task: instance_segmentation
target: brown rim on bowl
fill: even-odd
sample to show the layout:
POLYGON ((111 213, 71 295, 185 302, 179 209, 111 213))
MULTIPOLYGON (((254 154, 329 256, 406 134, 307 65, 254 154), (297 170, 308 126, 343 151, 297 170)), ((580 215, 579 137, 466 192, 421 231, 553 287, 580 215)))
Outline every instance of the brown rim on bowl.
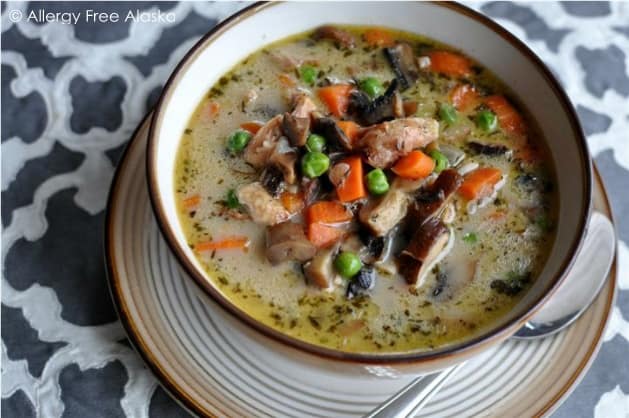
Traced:
POLYGON ((160 229, 177 260, 198 286, 221 306, 244 323, 265 335, 290 347, 319 356, 352 362, 385 364, 390 363, 411 363, 420 362, 427 364, 450 357, 455 357, 462 354, 470 355, 484 348, 488 345, 506 339, 524 324, 552 295, 562 281, 571 266, 583 240, 591 209, 592 189, 592 169, 586 141, 575 111, 566 94, 548 68, 526 45, 505 29, 485 16, 462 5, 450 2, 435 2, 438 6, 443 7, 472 19, 487 27, 508 42, 533 63, 544 77, 561 103, 572 127, 580 153, 580 163, 582 171, 585 175, 583 210, 580 217, 579 232, 571 244, 570 257, 563 261, 559 273, 552 278, 549 289, 543 296, 527 307, 525 314, 470 340, 430 352, 369 354, 344 352, 323 347, 293 338, 258 321, 236 306, 211 284, 204 273, 195 267, 177 241, 171 223, 165 213, 159 192, 156 160, 158 145, 156 134, 164 116, 164 108, 177 84, 182 72, 204 48, 225 31, 244 19, 266 8, 275 6, 280 3, 257 3, 242 10, 220 23, 198 41, 179 63, 166 83, 155 109, 149 129, 146 166, 149 197, 160 229))
MULTIPOLYGON (((106 212, 105 245, 105 258, 109 288, 119 317, 132 345, 152 372, 156 375, 160 383, 168 393, 187 409, 196 414, 212 417, 212 414, 194 399, 189 396, 182 387, 177 384, 176 379, 165 371, 145 340, 138 330, 139 328, 131 314, 121 287, 120 275, 114 255, 113 216, 113 209, 119 203, 120 179, 127 166, 127 156, 133 147, 137 147, 140 142, 137 138, 144 127, 150 115, 149 113, 138 126, 134 133, 121 158, 113 179, 108 199, 106 212)), ((606 319, 600 323, 593 340, 581 362, 565 384, 534 416, 538 417, 543 416, 557 408, 559 403, 583 376, 585 370, 592 362, 602 342, 602 337, 609 319, 609 315, 615 299, 616 291, 615 282, 617 278, 617 255, 609 274, 614 283, 612 290, 607 298, 604 315, 606 319)), ((606 191, 602 188, 601 193, 605 207, 615 225, 612 209, 606 191)), ((594 170, 597 184, 603 184, 598 171, 594 170)), ((213 405, 216 409, 220 410, 220 405, 213 405)))

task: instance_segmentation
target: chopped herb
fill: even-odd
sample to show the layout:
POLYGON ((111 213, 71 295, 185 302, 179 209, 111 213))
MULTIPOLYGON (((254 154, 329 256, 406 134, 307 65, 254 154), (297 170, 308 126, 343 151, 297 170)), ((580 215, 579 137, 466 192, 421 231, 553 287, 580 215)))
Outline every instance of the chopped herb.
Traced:
POLYGON ((230 189, 227 193, 226 200, 226 205, 231 209, 235 209, 240 207, 241 205, 239 201, 235 190, 234 189, 230 189))
POLYGON ((476 233, 472 232, 469 232, 463 235, 463 241, 469 244, 473 244, 477 242, 478 238, 476 233))
POLYGON ((310 315, 309 314, 308 319, 309 321, 312 326, 317 329, 321 329, 321 326, 318 320, 312 316, 310 315))
POLYGON ((504 294, 510 296, 514 296, 521 292, 531 281, 531 276, 530 272, 519 274, 515 272, 509 272, 506 279, 498 279, 491 282, 490 287, 495 290, 499 293, 504 294))
POLYGON ((304 65, 299 68, 299 75, 302 81, 307 84, 310 85, 314 85, 316 81, 317 77, 317 70, 312 66, 308 65, 304 65))
POLYGON ((548 231, 552 230, 553 226, 551 221, 550 221, 546 215, 540 215, 535 221, 536 224, 544 231, 548 231))

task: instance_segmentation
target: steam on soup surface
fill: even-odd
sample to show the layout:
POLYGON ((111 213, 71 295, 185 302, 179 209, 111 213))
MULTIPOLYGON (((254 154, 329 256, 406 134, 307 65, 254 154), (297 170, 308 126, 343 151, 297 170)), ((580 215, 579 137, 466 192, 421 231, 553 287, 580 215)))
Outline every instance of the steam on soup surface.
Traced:
POLYGON ((517 108, 506 88, 486 69, 460 53, 423 37, 381 28, 328 26, 275 43, 247 57, 218 81, 198 107, 182 137, 175 176, 180 215, 187 239, 218 289, 238 307, 256 319, 284 333, 313 344, 353 352, 397 352, 429 350, 458 342, 484 331, 512 309, 539 274, 553 239, 554 208, 553 173, 539 132, 523 110, 517 108))

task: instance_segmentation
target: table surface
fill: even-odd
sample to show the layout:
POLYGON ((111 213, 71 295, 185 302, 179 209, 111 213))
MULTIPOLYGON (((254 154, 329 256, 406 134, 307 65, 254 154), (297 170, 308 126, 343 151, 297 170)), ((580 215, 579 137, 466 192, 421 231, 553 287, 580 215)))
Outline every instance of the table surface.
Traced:
MULTIPOLYGON (((103 263, 102 242, 105 204, 109 185, 122 150, 137 124, 157 100, 163 83, 181 57, 204 32, 244 4, 228 3, 19 3, 2 3, 2 265, 2 415, 9 417, 119 417, 168 417, 188 415, 163 391, 129 345, 110 300, 103 263), (172 13, 172 20, 154 23, 124 22, 95 23, 84 18, 88 8, 98 12, 157 11, 172 13), (76 23, 67 21, 35 22, 39 11, 83 13, 76 23)), ((557 411, 554 417, 629 417, 629 157, 629 3, 518 3, 482 2, 469 5, 496 20, 529 45, 546 62, 561 81, 578 111, 592 151, 611 196, 619 234, 619 293, 605 341, 591 369, 567 401, 557 411)))

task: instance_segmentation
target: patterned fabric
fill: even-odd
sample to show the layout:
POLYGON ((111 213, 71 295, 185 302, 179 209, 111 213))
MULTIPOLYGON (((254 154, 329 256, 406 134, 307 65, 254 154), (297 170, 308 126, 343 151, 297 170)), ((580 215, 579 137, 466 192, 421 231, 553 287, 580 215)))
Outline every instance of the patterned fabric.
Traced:
MULTIPOLYGON (((2 264, 2 415, 9 417, 161 417, 188 416, 163 390, 129 345, 110 300, 103 265, 102 242, 105 204, 110 180, 126 141, 158 96, 166 77, 194 42, 221 19, 244 5, 236 3, 117 2, 111 3, 8 3, 2 3, 2 264), (121 18, 117 23, 73 22, 71 12, 86 12, 89 8, 96 12, 118 12, 121 18), (59 14, 54 22, 27 21, 27 17, 42 10, 59 14), (156 23, 125 19, 129 11, 156 23), (158 20, 158 10, 168 15, 158 20)), ((603 347, 586 376, 555 417, 629 417, 629 192, 629 3, 516 3, 488 2, 469 4, 499 22, 529 45, 546 62, 562 82, 577 109, 597 163, 609 190, 619 231, 620 291, 603 347)))

